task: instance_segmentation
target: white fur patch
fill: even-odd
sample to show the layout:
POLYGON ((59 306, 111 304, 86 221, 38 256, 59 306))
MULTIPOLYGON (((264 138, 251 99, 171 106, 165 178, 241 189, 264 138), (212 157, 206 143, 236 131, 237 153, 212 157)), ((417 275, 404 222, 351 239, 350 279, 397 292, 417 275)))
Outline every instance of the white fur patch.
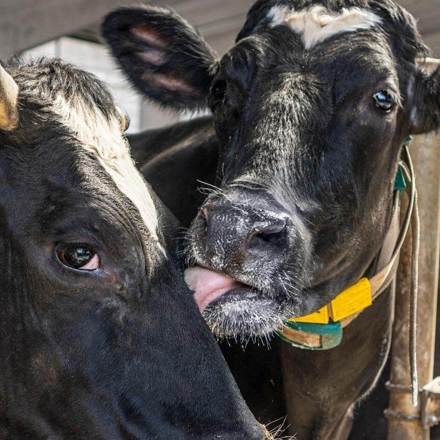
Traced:
POLYGON ((130 154, 128 144, 122 135, 119 119, 115 116, 109 120, 98 110, 93 109, 80 99, 69 103, 62 94, 58 96, 53 105, 53 110, 61 116, 63 123, 72 130, 83 147, 97 158, 100 164, 111 177, 118 188, 133 204, 137 209, 147 229, 163 253, 165 253, 157 234, 158 218, 157 211, 147 185, 139 172, 136 168, 130 154))
POLYGON ((270 10, 268 15, 271 21, 271 27, 282 25, 288 26, 292 30, 301 35, 306 49, 310 49, 315 45, 334 35, 344 32, 352 32, 358 30, 371 28, 381 23, 381 18, 370 11, 355 7, 342 9, 341 13, 337 14, 332 13, 322 6, 314 6, 308 9, 297 12, 288 7, 275 6, 270 10))

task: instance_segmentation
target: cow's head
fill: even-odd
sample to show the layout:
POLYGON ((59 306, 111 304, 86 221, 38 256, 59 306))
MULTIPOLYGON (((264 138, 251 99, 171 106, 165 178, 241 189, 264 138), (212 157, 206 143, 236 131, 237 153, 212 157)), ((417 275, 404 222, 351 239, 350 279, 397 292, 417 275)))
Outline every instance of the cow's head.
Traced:
POLYGON ((119 10, 106 18, 104 33, 120 63, 135 85, 147 95, 164 105, 178 109, 210 106, 222 148, 219 172, 220 189, 207 198, 192 226, 190 252, 194 262, 201 267, 187 272, 187 279, 208 322, 218 335, 263 335, 272 331, 286 317, 304 315, 324 305, 368 271, 380 248, 390 220, 393 186, 402 142, 409 134, 426 132, 438 128, 440 121, 440 70, 428 76, 415 60, 425 57, 427 50, 420 38, 413 18, 403 9, 390 0, 260 0, 251 9, 234 47, 218 61, 207 45, 187 23, 170 11, 153 8, 119 10))
POLYGON ((182 272, 174 262, 172 248, 173 221, 154 196, 133 165, 123 133, 125 120, 100 82, 90 75, 55 61, 8 66, 7 71, 0 67, 0 386, 0 438, 40 438, 111 439, 145 438, 190 439, 262 439, 264 435, 242 400, 212 336, 202 319, 183 280, 182 272))

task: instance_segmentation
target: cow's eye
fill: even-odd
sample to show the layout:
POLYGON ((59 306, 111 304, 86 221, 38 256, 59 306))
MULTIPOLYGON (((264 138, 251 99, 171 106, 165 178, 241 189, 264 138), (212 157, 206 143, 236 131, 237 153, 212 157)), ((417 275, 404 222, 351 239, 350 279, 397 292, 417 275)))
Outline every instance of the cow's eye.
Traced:
POLYGON ((384 90, 380 90, 373 95, 373 99, 376 107, 386 112, 390 112, 394 107, 395 105, 395 101, 393 97, 388 91, 384 90))
POLYGON ((69 244, 61 244, 57 246, 56 253, 59 260, 63 265, 77 270, 90 271, 94 271, 100 267, 100 259, 97 253, 90 245, 84 244, 71 243, 69 244))

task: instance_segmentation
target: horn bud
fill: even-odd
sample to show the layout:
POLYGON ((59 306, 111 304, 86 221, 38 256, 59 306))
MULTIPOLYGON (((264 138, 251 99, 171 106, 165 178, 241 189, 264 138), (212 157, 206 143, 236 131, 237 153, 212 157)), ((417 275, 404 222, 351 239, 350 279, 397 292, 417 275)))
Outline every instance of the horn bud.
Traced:
POLYGON ((18 86, 10 74, 8 74, 4 68, 0 64, 0 130, 11 131, 17 128, 18 124, 18 86))
POLYGON ((430 58, 417 58, 416 61, 417 66, 428 73, 432 73, 434 71, 439 67, 440 67, 440 59, 430 58))

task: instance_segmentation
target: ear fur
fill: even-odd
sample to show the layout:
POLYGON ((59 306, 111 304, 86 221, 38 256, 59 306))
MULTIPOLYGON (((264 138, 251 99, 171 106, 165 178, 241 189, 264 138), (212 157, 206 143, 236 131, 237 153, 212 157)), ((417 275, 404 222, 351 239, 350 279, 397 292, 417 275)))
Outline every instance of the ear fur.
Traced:
POLYGON ((196 109, 206 107, 206 99, 211 83, 216 63, 216 56, 213 51, 193 27, 172 10, 151 6, 130 8, 120 8, 107 15, 102 25, 102 35, 110 47, 113 55, 134 86, 146 96, 163 106, 178 110, 196 109))
POLYGON ((426 133, 440 128, 440 60, 429 58, 417 60, 418 69, 413 90, 413 94, 412 99, 413 105, 410 116, 411 128, 411 132, 414 134, 426 133))

